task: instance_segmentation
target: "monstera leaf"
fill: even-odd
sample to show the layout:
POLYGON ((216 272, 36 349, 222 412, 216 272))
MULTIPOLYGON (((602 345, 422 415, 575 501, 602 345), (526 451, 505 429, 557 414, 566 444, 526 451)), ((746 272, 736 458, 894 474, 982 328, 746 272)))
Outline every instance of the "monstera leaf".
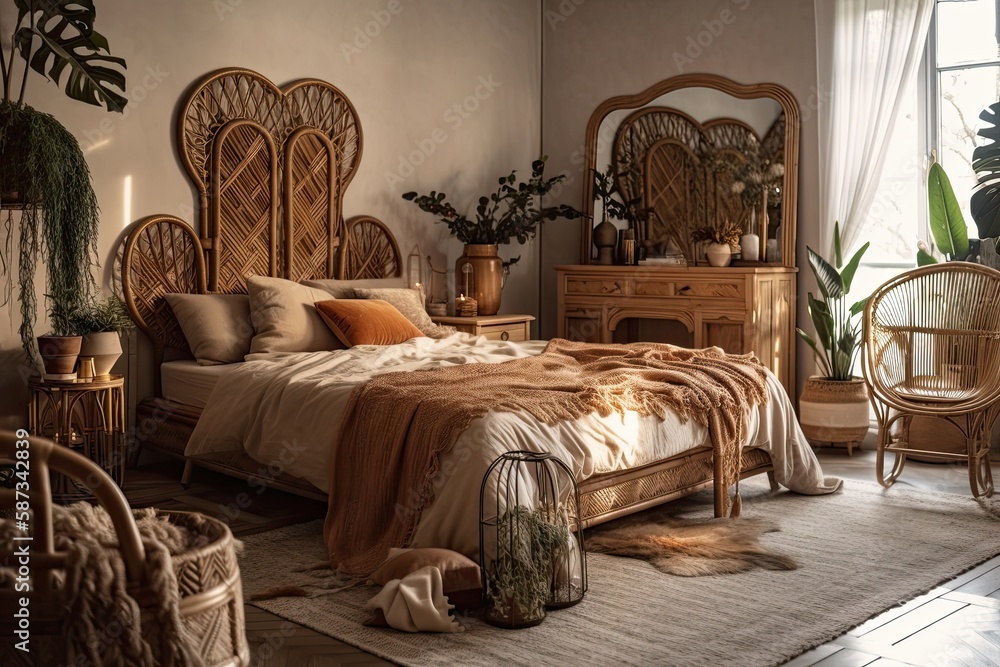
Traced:
POLYGON ((977 225, 980 239, 1000 237, 1000 102, 996 102, 985 109, 979 117, 988 124, 976 133, 989 142, 974 149, 973 156, 973 167, 977 176, 977 182, 970 203, 971 214, 977 225))
POLYGON ((96 15, 93 0, 14 0, 19 12, 17 25, 23 25, 15 34, 14 42, 20 54, 34 70, 58 83, 63 82, 66 94, 71 98, 98 106, 104 106, 110 111, 122 112, 128 101, 123 95, 126 83, 124 74, 117 67, 125 69, 125 60, 110 55, 108 42, 104 36, 94 30, 93 26, 96 15), (22 23, 27 16, 30 20, 27 25, 22 23))

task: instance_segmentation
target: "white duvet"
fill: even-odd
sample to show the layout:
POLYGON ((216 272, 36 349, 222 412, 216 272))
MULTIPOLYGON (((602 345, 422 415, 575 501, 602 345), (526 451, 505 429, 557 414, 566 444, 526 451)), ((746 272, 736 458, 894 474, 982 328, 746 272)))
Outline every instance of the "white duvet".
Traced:
MULTIPOLYGON (((543 352, 546 341, 514 343, 456 334, 443 339, 417 338, 394 346, 361 346, 335 352, 254 354, 220 381, 210 397, 186 450, 188 456, 242 449, 274 474, 284 472, 303 479, 324 491, 329 491, 330 462, 335 451, 344 409, 355 386, 377 374, 471 363, 498 363, 543 352)), ((443 546, 470 554, 478 551, 478 502, 481 479, 490 463, 506 450, 547 451, 557 456, 574 471, 579 479, 654 462, 709 443, 708 429, 692 421, 684 423, 674 416, 665 420, 633 414, 600 417, 597 413, 549 427, 524 414, 491 412, 472 423, 441 462, 439 478, 435 479, 435 499, 422 513, 411 546, 443 546)), ((794 491, 807 494, 831 493, 841 486, 838 479, 826 478, 799 427, 787 395, 773 374, 767 373, 768 401, 747 414, 746 447, 758 447, 771 454, 777 482, 794 491)))

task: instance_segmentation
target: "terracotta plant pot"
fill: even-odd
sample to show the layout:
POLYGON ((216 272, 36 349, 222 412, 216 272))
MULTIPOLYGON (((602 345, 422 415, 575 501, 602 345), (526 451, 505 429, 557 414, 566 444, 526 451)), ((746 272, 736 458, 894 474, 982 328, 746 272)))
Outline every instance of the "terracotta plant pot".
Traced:
POLYGON ((108 376, 117 359, 121 356, 122 352, 120 335, 116 332, 97 332, 84 335, 80 351, 81 356, 93 357, 96 377, 108 376))
POLYGON ((856 377, 846 381, 831 380, 818 376, 812 376, 806 382, 799 404, 799 420, 803 433, 813 442, 847 444, 850 450, 853 446, 858 445, 868 432, 870 420, 867 386, 862 378, 856 377))
POLYGON ((465 246, 463 255, 456 261, 455 275, 456 293, 471 296, 477 301, 477 315, 495 315, 499 310, 501 301, 503 282, 503 261, 498 257, 498 245, 479 245, 469 244, 465 246), (471 271, 465 270, 466 266, 470 267, 471 271))
POLYGON ((72 375, 79 355, 82 343, 82 336, 38 336, 37 341, 39 352, 43 360, 46 375, 72 375))

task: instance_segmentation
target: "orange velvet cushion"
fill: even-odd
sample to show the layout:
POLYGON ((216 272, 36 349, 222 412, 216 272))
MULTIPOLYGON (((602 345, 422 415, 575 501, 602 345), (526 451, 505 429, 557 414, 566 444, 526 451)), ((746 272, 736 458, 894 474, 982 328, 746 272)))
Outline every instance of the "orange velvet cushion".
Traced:
POLYGON ((358 345, 389 345, 401 343, 415 337, 423 336, 422 332, 418 329, 395 308, 384 300, 360 300, 334 299, 334 300, 314 302, 316 309, 336 337, 347 347, 358 345))

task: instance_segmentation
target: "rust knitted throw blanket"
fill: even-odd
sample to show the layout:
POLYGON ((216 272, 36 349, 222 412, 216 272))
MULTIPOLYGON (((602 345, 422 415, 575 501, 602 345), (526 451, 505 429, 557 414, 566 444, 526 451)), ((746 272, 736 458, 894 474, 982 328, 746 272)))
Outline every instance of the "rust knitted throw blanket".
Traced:
POLYGON ((738 481, 746 414, 751 406, 766 400, 765 369, 755 357, 726 355, 720 348, 693 350, 662 344, 595 345, 554 339, 542 355, 496 364, 471 364, 414 372, 380 374, 355 389, 347 406, 337 452, 332 462, 328 511, 323 534, 333 567, 350 575, 367 575, 381 564, 390 548, 408 545, 422 510, 433 497, 432 481, 441 460, 472 421, 491 411, 524 412, 547 424, 576 419, 595 411, 603 416, 630 411, 663 418, 670 411, 708 426, 716 456, 722 458, 726 488, 738 481))

